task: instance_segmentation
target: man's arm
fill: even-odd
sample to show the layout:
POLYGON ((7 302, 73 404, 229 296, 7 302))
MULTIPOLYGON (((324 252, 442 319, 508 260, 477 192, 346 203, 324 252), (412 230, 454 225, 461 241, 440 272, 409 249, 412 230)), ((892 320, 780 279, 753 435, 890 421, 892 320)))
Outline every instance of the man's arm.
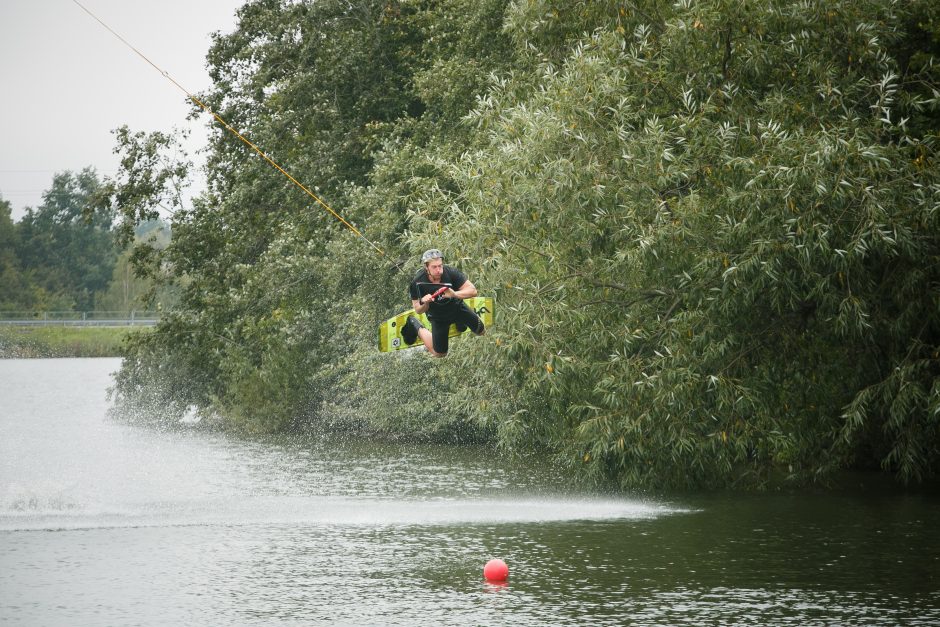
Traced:
POLYGON ((451 298, 458 298, 462 300, 465 299, 476 297, 478 292, 472 281, 466 280, 457 291, 450 289, 444 294, 451 298))
MULTIPOLYGON (((473 283, 468 280, 457 290, 449 289, 442 295, 448 298, 457 298, 461 300, 477 296, 478 292, 473 283)), ((412 299, 412 304, 415 312, 419 314, 425 313, 428 311, 432 297, 431 295, 424 295, 419 299, 412 299)))

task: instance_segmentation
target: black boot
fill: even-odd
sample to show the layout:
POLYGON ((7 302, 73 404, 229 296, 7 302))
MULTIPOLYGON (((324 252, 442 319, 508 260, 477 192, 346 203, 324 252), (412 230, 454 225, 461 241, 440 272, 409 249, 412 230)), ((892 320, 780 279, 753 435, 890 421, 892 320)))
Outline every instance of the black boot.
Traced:
POLYGON ((406 322, 401 329, 401 335, 407 345, 414 344, 418 338, 418 332, 423 327, 419 321, 413 316, 409 316, 406 322))

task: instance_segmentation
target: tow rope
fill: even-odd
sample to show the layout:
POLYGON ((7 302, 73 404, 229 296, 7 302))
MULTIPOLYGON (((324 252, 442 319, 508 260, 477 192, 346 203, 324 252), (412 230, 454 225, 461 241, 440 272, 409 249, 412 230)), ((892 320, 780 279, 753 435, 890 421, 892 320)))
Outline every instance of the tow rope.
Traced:
POLYGON ((324 201, 284 169, 256 145, 245 137, 199 99, 170 76, 168 72, 163 70, 77 0, 71 0, 113 35, 150 65, 185 94, 192 101, 205 111, 211 115, 225 128, 253 150, 294 184, 314 200, 350 230, 365 241, 381 255, 386 256, 385 252, 373 242, 367 238, 354 226, 345 219, 324 201))

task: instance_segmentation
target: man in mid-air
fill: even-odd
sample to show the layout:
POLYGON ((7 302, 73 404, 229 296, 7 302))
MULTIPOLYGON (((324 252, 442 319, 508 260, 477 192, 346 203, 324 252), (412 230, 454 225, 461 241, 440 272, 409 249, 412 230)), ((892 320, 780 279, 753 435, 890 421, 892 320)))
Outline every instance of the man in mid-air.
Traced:
POLYGON ((409 293, 415 313, 420 314, 426 313, 432 328, 428 331, 414 316, 410 316, 400 332, 407 344, 412 344, 420 337, 430 354, 436 357, 445 357, 448 353, 450 324, 456 323, 458 330, 470 329, 477 335, 484 335, 485 329, 483 321, 463 300, 477 296, 477 289, 462 272, 443 263, 443 254, 438 249, 431 249, 424 252, 421 260, 424 265, 409 285, 409 293))

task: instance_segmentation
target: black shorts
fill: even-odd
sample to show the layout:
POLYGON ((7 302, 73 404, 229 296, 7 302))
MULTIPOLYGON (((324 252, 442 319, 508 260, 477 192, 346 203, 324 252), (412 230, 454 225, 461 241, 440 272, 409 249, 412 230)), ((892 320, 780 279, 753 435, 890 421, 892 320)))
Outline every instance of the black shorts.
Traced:
POLYGON ((458 329, 462 331, 468 328, 478 335, 482 334, 485 328, 481 319, 472 309, 462 302, 460 307, 445 317, 431 319, 432 340, 434 351, 439 354, 447 354, 449 346, 449 330, 451 324, 456 324, 458 329))

